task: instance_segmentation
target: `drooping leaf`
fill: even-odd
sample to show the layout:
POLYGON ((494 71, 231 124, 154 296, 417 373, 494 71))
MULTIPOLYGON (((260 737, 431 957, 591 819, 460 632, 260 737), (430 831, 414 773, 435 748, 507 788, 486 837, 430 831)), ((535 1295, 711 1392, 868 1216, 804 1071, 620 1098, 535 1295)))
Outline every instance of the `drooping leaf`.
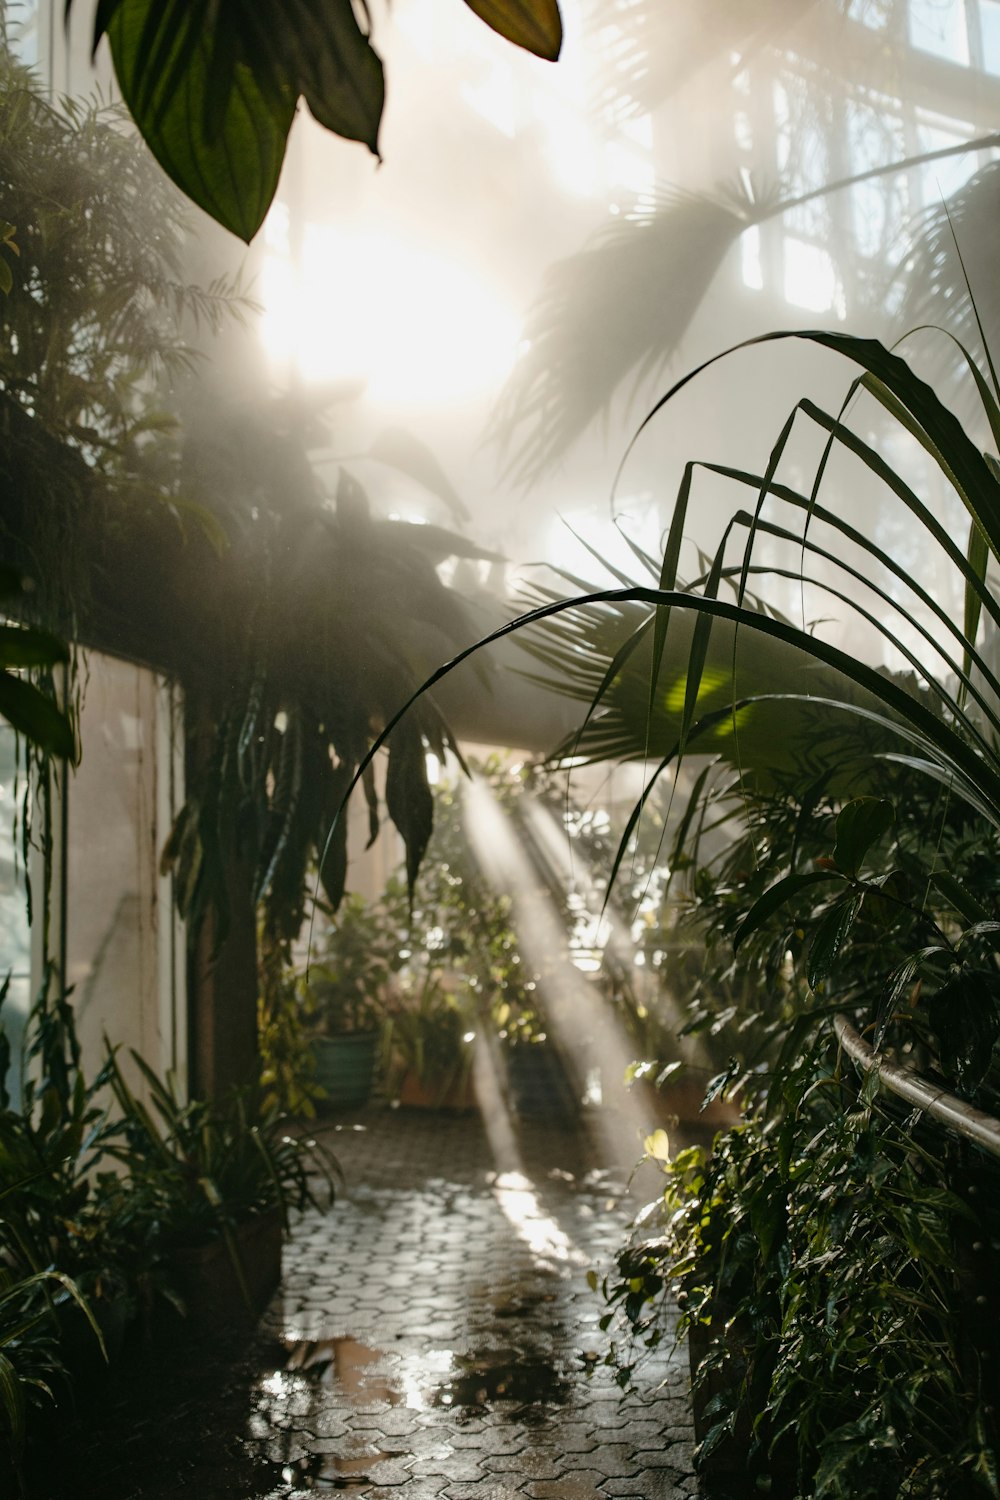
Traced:
POLYGON ((188 197, 230 231, 249 243, 262 222, 276 190, 297 93, 289 77, 252 68, 244 58, 232 6, 217 10, 219 33, 212 35, 205 29, 197 7, 150 0, 119 0, 108 28, 116 74, 125 100, 142 135, 165 171, 188 197), (217 72, 225 59, 225 75, 217 72))
POLYGON ((433 494, 439 497, 458 521, 469 520, 469 511, 430 449, 402 427, 390 427, 382 430, 371 444, 369 454, 372 458, 389 465, 412 478, 433 494))
POLYGON ((0 1350, 0 1407, 15 1453, 19 1451, 23 1444, 25 1432, 25 1405, 24 1386, 18 1375, 16 1368, 8 1357, 0 1350))
POLYGON ((892 827, 896 812, 891 802, 873 797, 861 797, 853 800, 845 805, 838 816, 836 828, 836 841, 833 857, 838 869, 851 876, 856 876, 868 850, 892 827))
POLYGON ((0 716, 34 745, 50 754, 70 760, 76 759, 75 737, 69 720, 52 699, 30 683, 3 670, 0 674, 0 716))
POLYGON ((785 905, 811 887, 838 878, 835 872, 821 871, 797 872, 784 876, 767 889, 751 908, 735 932, 733 940, 734 949, 738 949, 744 940, 763 925, 785 905))
POLYGON ((411 892, 432 831, 433 819, 433 799, 428 782, 423 742, 413 716, 395 725, 388 738, 390 753, 385 785, 385 800, 390 817, 402 836, 405 845, 407 882, 411 892))
POLYGON ((811 988, 816 989, 829 975, 849 935, 861 908, 864 898, 864 893, 855 893, 834 905, 821 921, 813 937, 810 947, 807 970, 807 979, 811 988))
POLYGON ((382 62, 359 24, 351 0, 292 0, 278 20, 289 57, 289 74, 317 122, 346 139, 363 142, 374 155, 379 155, 378 138, 385 97, 385 83, 382 62))
POLYGON ((563 35, 561 16, 557 0, 464 0, 470 9, 495 31, 506 39, 546 60, 555 61, 560 53, 563 35))
POLYGON ((0 624, 0 667, 9 669, 37 666, 51 666, 68 660, 68 651, 64 642, 47 632, 27 627, 0 624))
MULTIPOLYGON (((982 609, 981 593, 967 581, 965 592, 964 609, 964 631, 966 642, 962 669, 967 673, 971 671, 973 653, 982 609)), ((989 555, 988 543, 974 518, 970 523, 967 559, 970 569, 981 584, 985 584, 989 555)), ((995 466, 991 463, 991 472, 996 473, 995 466)))
POLYGON ((930 1004, 930 1020, 939 1044, 941 1061, 947 1073, 955 1077, 964 1088, 973 1089, 981 1082, 992 1060, 995 1046, 1000 1035, 1000 1013, 996 983, 980 972, 964 971, 940 989, 930 1004))

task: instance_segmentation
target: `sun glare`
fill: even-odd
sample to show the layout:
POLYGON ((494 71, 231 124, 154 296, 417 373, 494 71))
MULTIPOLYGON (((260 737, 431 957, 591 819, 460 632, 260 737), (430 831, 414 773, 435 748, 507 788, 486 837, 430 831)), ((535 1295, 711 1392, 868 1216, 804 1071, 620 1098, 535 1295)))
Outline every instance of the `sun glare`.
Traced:
POLYGON ((277 245, 265 257, 260 283, 263 306, 261 336, 271 361, 309 382, 364 381, 368 398, 381 403, 441 404, 496 389, 511 368, 522 329, 517 314, 489 284, 460 262, 385 231, 363 231, 311 224, 306 231, 299 272, 277 245))

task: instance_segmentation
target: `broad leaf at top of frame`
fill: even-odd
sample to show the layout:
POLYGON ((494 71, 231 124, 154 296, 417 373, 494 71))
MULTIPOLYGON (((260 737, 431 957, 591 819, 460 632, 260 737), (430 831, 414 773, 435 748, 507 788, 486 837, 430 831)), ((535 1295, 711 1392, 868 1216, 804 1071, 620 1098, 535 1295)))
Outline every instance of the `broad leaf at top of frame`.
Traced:
POLYGON ((262 222, 276 189, 297 96, 273 58, 258 72, 253 54, 248 62, 234 18, 239 13, 232 4, 209 8, 206 0, 118 0, 108 31, 116 73, 125 101, 145 141, 167 174, 188 197, 223 226, 249 243, 262 222), (217 18, 214 31, 204 25, 209 11, 217 18))
POLYGON ((506 39, 546 60, 555 61, 560 53, 563 33, 561 17, 557 0, 465 0, 470 9, 491 28, 506 39))
POLYGON ((836 841, 833 858, 837 868, 847 874, 855 876, 869 850, 891 827, 895 817, 894 807, 891 802, 873 797, 860 797, 846 804, 837 818, 836 841))
POLYGON ((96 34, 107 28, 120 89, 140 131, 162 167, 183 192, 221 224, 249 243, 262 222, 277 186, 289 131, 300 93, 319 122, 344 137, 364 142, 375 155, 385 94, 382 65, 348 0, 288 0, 288 4, 228 0, 108 0, 98 11, 96 34))
POLYGON ((361 142, 378 157, 378 137, 385 96, 384 72, 380 58, 359 25, 350 0, 292 0, 275 19, 275 24, 283 28, 283 44, 288 50, 290 70, 298 92, 303 95, 311 113, 321 125, 344 138, 361 142))
MULTIPOLYGON (((99 0, 95 13, 94 48, 107 32, 121 92, 146 143, 176 185, 219 223, 248 242, 260 226, 275 192, 297 99, 302 96, 318 122, 340 136, 365 143, 376 156, 385 92, 383 66, 360 19, 368 14, 362 0, 206 0, 99 0)), ((472 10, 500 35, 543 58, 556 60, 562 45, 562 24, 557 0, 465 0, 472 10)))

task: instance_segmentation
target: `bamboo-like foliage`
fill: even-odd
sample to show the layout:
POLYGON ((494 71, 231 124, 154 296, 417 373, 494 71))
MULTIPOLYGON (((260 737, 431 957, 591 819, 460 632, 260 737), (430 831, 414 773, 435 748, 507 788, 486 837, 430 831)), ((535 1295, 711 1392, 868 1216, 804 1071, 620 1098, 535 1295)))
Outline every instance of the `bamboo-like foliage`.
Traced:
POLYGON ((89 463, 118 470, 165 420, 151 399, 151 377, 180 371, 193 361, 181 323, 187 316, 215 328, 232 305, 234 286, 223 278, 204 291, 187 283, 183 273, 184 218, 182 201, 150 163, 140 143, 124 128, 120 106, 48 100, 30 74, 0 46, 0 203, 16 237, 16 253, 5 260, 11 285, 0 305, 0 388, 53 436, 81 451, 89 463))
MULTIPOLYGON (((579 251, 551 265, 525 323, 525 351, 515 366, 494 412, 489 434, 506 457, 509 475, 518 483, 530 484, 548 475, 592 422, 608 414, 613 399, 630 378, 633 392, 668 365, 725 257, 745 230, 866 181, 895 176, 949 156, 1000 145, 996 134, 875 167, 794 195, 786 183, 752 200, 744 194, 693 194, 665 188, 599 231, 579 251)), ((900 274, 907 296, 906 316, 911 323, 954 309, 960 311, 961 325, 949 321, 966 344, 976 325, 958 245, 990 244, 997 185, 991 167, 980 172, 942 209, 924 217, 900 274)), ((988 329, 995 327, 995 298, 986 285, 992 273, 985 263, 972 279, 975 291, 983 287, 983 317, 988 329)))
POLYGON ((660 369, 676 347, 726 253, 749 221, 740 206, 681 191, 663 190, 650 203, 606 225, 578 253, 552 265, 524 328, 526 350, 519 360, 491 421, 491 435, 508 452, 511 475, 523 484, 549 471, 593 418, 601 413, 624 378, 632 373, 637 384, 660 369))

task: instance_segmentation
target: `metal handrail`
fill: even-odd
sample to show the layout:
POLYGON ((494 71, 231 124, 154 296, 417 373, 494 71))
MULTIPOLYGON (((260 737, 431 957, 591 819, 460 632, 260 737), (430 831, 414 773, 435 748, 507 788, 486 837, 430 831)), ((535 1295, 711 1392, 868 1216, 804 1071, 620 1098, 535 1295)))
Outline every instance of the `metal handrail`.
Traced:
POLYGON ((909 1065, 894 1062, 878 1054, 861 1036, 845 1016, 839 1014, 834 1017, 834 1028, 840 1045, 862 1072, 878 1074, 880 1084, 893 1094, 923 1111, 946 1128, 974 1142, 993 1156, 1000 1158, 1000 1121, 925 1079, 909 1065))

